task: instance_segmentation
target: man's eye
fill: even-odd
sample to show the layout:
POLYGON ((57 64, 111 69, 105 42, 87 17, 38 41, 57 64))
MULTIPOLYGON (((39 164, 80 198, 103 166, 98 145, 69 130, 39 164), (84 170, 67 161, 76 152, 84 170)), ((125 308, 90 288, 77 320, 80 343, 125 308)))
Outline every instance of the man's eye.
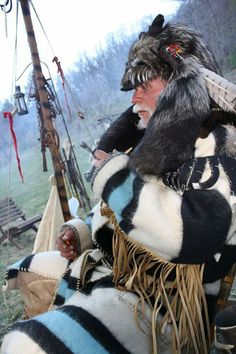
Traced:
POLYGON ((149 85, 143 84, 145 85, 142 85, 143 90, 146 92, 149 90, 149 85))

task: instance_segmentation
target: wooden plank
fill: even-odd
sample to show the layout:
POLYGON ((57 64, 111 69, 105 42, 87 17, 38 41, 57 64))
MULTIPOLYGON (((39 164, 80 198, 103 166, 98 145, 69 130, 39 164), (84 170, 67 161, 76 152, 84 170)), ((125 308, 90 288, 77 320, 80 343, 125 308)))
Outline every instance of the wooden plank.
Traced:
POLYGON ((21 211, 22 211, 13 200, 9 199, 4 199, 0 200, 0 210, 8 210, 15 209, 15 208, 21 211))
POLYGON ((23 211, 14 203, 5 203, 0 205, 0 210, 5 211, 3 210, 8 210, 17 209, 23 211))
POLYGON ((2 227, 6 227, 6 225, 10 224, 10 223, 25 220, 21 217, 17 216, 17 217, 13 215, 13 216, 7 219, 1 220, 0 221, 0 226, 2 227))
POLYGON ((23 212, 16 204, 11 198, 10 198, 7 197, 0 200, 0 226, 4 226, 14 221, 18 221, 16 220, 21 219, 25 220, 25 215, 23 212))
POLYGON ((23 213, 20 211, 16 209, 17 210, 12 210, 8 212, 9 211, 4 211, 3 214, 0 210, 0 219, 2 220, 7 219, 13 217, 18 217, 18 218, 22 217, 20 218, 24 217, 24 213, 23 213))
POLYGON ((24 214, 17 212, 15 212, 10 215, 6 216, 3 215, 2 217, 0 214, 0 226, 3 226, 13 221, 15 221, 19 219, 25 219, 24 214))
POLYGON ((4 198, 0 200, 0 231, 2 235, 0 238, 0 243, 7 239, 12 243, 19 248, 22 247, 16 243, 12 238, 30 229, 37 231, 37 227, 34 225, 42 219, 42 214, 39 214, 27 220, 23 212, 11 198, 4 198), (16 222, 15 225, 12 225, 13 222, 16 222), (23 218, 23 221, 18 220, 23 218))
POLYGON ((39 222, 42 218, 43 214, 39 214, 29 219, 22 222, 18 225, 11 228, 10 227, 9 233, 13 236, 15 236, 32 228, 33 228, 35 223, 39 222))
POLYGON ((17 208, 9 209, 1 209, 0 207, 0 216, 5 216, 9 215, 14 214, 17 212, 19 214, 24 215, 24 214, 21 210, 17 208))
POLYGON ((0 202, 0 206, 9 205, 7 204, 12 205, 16 205, 16 203, 10 198, 3 198, 5 199, 1 199, 0 202))
POLYGON ((0 209, 1 213, 7 212, 13 210, 22 210, 19 208, 15 205, 8 205, 10 206, 6 205, 2 205, 4 206, 0 206, 0 209))
POLYGON ((10 213, 5 214, 4 212, 4 214, 0 214, 0 219, 3 221, 13 217, 15 217, 15 219, 19 218, 23 218, 24 216, 24 214, 16 210, 17 211, 14 211, 10 213))

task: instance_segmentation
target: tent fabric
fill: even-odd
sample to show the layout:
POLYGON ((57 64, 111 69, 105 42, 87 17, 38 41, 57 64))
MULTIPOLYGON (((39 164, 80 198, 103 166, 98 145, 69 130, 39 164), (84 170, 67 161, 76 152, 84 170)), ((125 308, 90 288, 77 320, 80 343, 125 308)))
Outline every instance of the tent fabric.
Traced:
POLYGON ((64 220, 57 188, 55 178, 52 174, 49 179, 51 186, 51 190, 49 198, 40 224, 36 236, 33 249, 33 253, 36 253, 46 251, 55 250, 55 245, 56 237, 61 226, 64 222, 64 220))

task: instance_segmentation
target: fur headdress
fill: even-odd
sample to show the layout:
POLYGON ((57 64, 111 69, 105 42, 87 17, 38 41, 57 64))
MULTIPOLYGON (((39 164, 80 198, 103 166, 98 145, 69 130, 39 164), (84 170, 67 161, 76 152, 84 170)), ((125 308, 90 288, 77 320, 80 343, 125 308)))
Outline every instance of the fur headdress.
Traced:
POLYGON ((139 35, 139 39, 134 43, 130 50, 124 74, 121 83, 121 90, 129 90, 150 80, 159 77, 169 82, 159 97, 156 110, 148 124, 144 138, 131 155, 130 163, 141 175, 148 174, 160 176, 169 171, 174 170, 180 165, 192 157, 195 143, 200 131, 201 126, 211 112, 211 102, 204 77, 201 71, 202 66, 219 74, 219 69, 213 55, 199 34, 181 25, 167 24, 163 27, 164 19, 163 15, 157 15, 147 32, 143 32, 139 35), (166 48, 174 46, 181 49, 181 60, 178 60, 178 53, 175 58, 166 55, 166 48))
POLYGON ((184 58, 191 57, 197 62, 206 68, 220 74, 220 71, 213 55, 208 47, 204 42, 199 34, 184 26, 176 24, 166 24, 163 28, 164 20, 164 15, 158 15, 152 23, 147 32, 141 32, 138 39, 133 45, 130 50, 124 74, 121 83, 121 90, 126 91, 130 90, 144 83, 149 80, 159 77, 165 80, 169 80, 173 72, 173 67, 169 61, 163 56, 163 51, 167 46, 176 45, 180 47, 182 52, 181 54, 184 58))

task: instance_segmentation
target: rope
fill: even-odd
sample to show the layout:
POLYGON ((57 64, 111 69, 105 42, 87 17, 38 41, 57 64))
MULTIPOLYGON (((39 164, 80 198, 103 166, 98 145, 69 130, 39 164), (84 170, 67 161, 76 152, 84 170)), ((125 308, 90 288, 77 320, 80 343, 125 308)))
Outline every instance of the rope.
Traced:
POLYGON ((47 68, 48 69, 48 73, 50 78, 55 98, 56 103, 59 108, 61 117, 62 117, 62 121, 66 132, 67 137, 71 146, 72 156, 75 162, 77 171, 78 173, 80 182, 85 194, 85 197, 90 211, 91 208, 89 199, 83 180, 80 170, 78 165, 76 156, 74 150, 73 146, 69 132, 63 112, 62 108, 59 101, 58 96, 56 92, 54 84, 51 76, 50 71, 46 63, 42 62, 47 68))
MULTIPOLYGON (((56 56, 54 52, 53 48, 48 37, 41 21, 33 4, 32 0, 29 0, 30 4, 31 4, 38 21, 45 36, 53 54, 54 59, 56 56)), ((64 82, 62 84, 64 90, 64 88, 65 83, 70 94, 74 105, 77 110, 77 108, 79 105, 77 103, 74 95, 65 77, 64 72, 63 75, 63 80, 64 82)), ((92 144, 94 144, 94 140, 86 123, 84 119, 82 119, 85 128, 90 139, 92 144)), ((71 112, 69 107, 67 97, 65 92, 65 98, 68 111, 69 113, 70 118, 71 116, 71 112)), ((79 109, 78 111, 78 115, 82 118, 83 116, 79 109)))
POLYGON ((17 62, 17 55, 18 37, 18 27, 19 9, 19 3, 17 0, 16 15, 16 24, 15 41, 14 52, 13 69, 13 77, 11 91, 11 97, 13 101, 13 93, 15 89, 16 81, 17 62))
MULTIPOLYGON (((11 161, 11 150, 12 152, 11 146, 12 146, 10 142, 11 136, 10 130, 9 129, 8 138, 8 144, 9 148, 8 157, 8 193, 7 191, 8 201, 7 218, 9 221, 10 211, 9 199, 11 195, 11 161)), ((7 238, 9 242, 9 222, 8 221, 7 228, 7 238)), ((9 246, 8 248, 9 243, 8 241, 7 244, 7 254, 9 251, 9 246)))
POLYGON ((29 0, 30 3, 33 9, 39 23, 44 34, 46 38, 50 48, 53 54, 53 56, 55 56, 53 48, 51 44, 44 28, 40 19, 34 6, 32 0, 29 0))
POLYGON ((1 8, 4 13, 5 23, 5 28, 6 38, 8 37, 7 24, 7 15, 6 17, 7 13, 9 13, 12 9, 12 0, 8 1, 10 0, 6 0, 4 4, 2 5, 0 5, 1 8), (8 10, 7 11, 6 7, 9 3, 10 1, 10 6, 8 10))
POLYGON ((7 17, 6 14, 7 14, 5 9, 5 5, 4 7, 4 12, 5 26, 5 30, 6 38, 8 38, 7 21, 7 17))
MULTIPOLYGON (((11 136, 10 132, 9 130, 8 137, 8 144, 9 148, 8 155, 8 176, 7 195, 8 199, 7 216, 8 223, 7 226, 7 234, 6 253, 8 260, 9 258, 9 252, 10 254, 9 245, 9 223, 10 209, 10 205, 9 201, 11 193, 11 188, 10 190, 11 182, 11 142, 10 144, 11 136)), ((1 289, 2 290, 2 294, 5 307, 8 313, 8 317, 10 318, 11 310, 9 304, 8 306, 7 299, 5 293, 5 286, 3 285, 1 289)))
POLYGON ((65 76, 59 60, 58 61, 58 57, 55 56, 53 59, 53 62, 55 62, 57 66, 58 72, 59 73, 61 77, 62 85, 63 90, 66 104, 70 119, 72 119, 72 116, 68 101, 66 93, 66 87, 70 95, 75 108, 77 112, 77 114, 81 119, 83 123, 87 133, 91 141, 92 145, 94 144, 94 140, 86 123, 86 120, 83 118, 85 118, 80 109, 78 109, 79 106, 78 101, 69 84, 65 76))
MULTIPOLYGON (((92 145, 94 145, 95 141, 86 122, 86 119, 82 119, 82 124, 83 124, 85 128, 92 145)), ((76 99, 75 96, 70 87, 67 81, 68 80, 65 80, 66 86, 67 84, 67 89, 68 89, 70 94, 75 108, 77 108, 77 106, 79 106, 76 101, 77 101, 77 97, 76 99)), ((79 116, 79 111, 78 114, 79 116)))
MULTIPOLYGON (((40 19, 34 5, 33 4, 32 0, 29 0, 30 3, 33 9, 38 21, 45 36, 53 54, 54 59, 56 56, 54 52, 53 48, 40 19)), ((78 106, 75 101, 75 98, 69 85, 66 79, 64 74, 63 73, 63 78, 64 82, 63 85, 66 84, 69 92, 71 96, 73 102, 76 108, 78 106)), ((86 123, 83 118, 83 123, 87 132, 88 135, 92 143, 93 144, 94 144, 94 140, 86 123)), ((65 97, 67 105, 67 109, 69 105, 68 104, 67 97, 65 97)), ((78 114, 78 115, 82 117, 82 115, 79 109, 78 114)), ((70 109, 68 109, 69 113, 70 116, 70 109)))
POLYGON ((30 62, 25 68, 18 78, 15 80, 18 81, 20 79, 28 68, 30 66, 34 63, 32 62, 30 62))
MULTIPOLYGON (((66 123, 62 108, 59 101, 52 78, 48 65, 45 62, 41 61, 40 62, 46 66, 51 83, 54 96, 55 96, 55 101, 58 108, 60 112, 61 118, 62 116, 62 120, 66 133, 67 137, 71 145, 72 156, 75 162, 76 167, 79 178, 79 181, 82 187, 84 196, 81 192, 80 190, 81 195, 81 198, 85 197, 88 206, 88 210, 90 210, 91 209, 90 202, 85 186, 83 180, 77 161, 77 159, 74 151, 73 146, 68 129, 66 123)), ((27 68, 31 64, 29 64, 17 80, 21 77, 27 68)), ((83 206, 85 204, 80 201, 83 206)))
POLYGON ((57 71, 60 75, 62 83, 63 93, 64 91, 64 96, 66 104, 70 119, 72 120, 72 116, 69 104, 66 93, 65 88, 65 78, 64 73, 61 66, 60 62, 56 56, 55 55, 52 61, 53 62, 55 62, 57 66, 57 71))
MULTIPOLYGON (((66 83, 69 92, 71 96, 73 102, 76 108, 78 106, 73 93, 69 85, 61 68, 61 66, 59 69, 59 67, 56 60, 54 60, 56 58, 57 58, 54 52, 53 48, 51 44, 44 28, 41 21, 33 4, 32 0, 29 0, 31 4, 39 23, 44 34, 50 47, 53 54, 54 58, 53 61, 55 61, 58 67, 58 71, 61 75, 62 79, 62 84, 64 92, 65 92, 65 86, 66 83)), ((88 135, 91 140, 92 144, 94 143, 94 139, 92 137, 89 129, 85 121, 83 119, 83 123, 87 132, 88 135)), ((70 118, 71 116, 71 112, 69 107, 67 98, 66 93, 65 94, 65 98, 67 107, 69 114, 70 118)), ((81 113, 79 109, 78 114, 82 118, 84 118, 82 113, 81 113)))
POLYGON ((4 10, 4 13, 9 13, 12 9, 12 0, 6 0, 4 4, 0 4, 0 6, 3 12, 4 10), (9 7, 7 11, 6 8, 8 5, 9 3, 9 7))

